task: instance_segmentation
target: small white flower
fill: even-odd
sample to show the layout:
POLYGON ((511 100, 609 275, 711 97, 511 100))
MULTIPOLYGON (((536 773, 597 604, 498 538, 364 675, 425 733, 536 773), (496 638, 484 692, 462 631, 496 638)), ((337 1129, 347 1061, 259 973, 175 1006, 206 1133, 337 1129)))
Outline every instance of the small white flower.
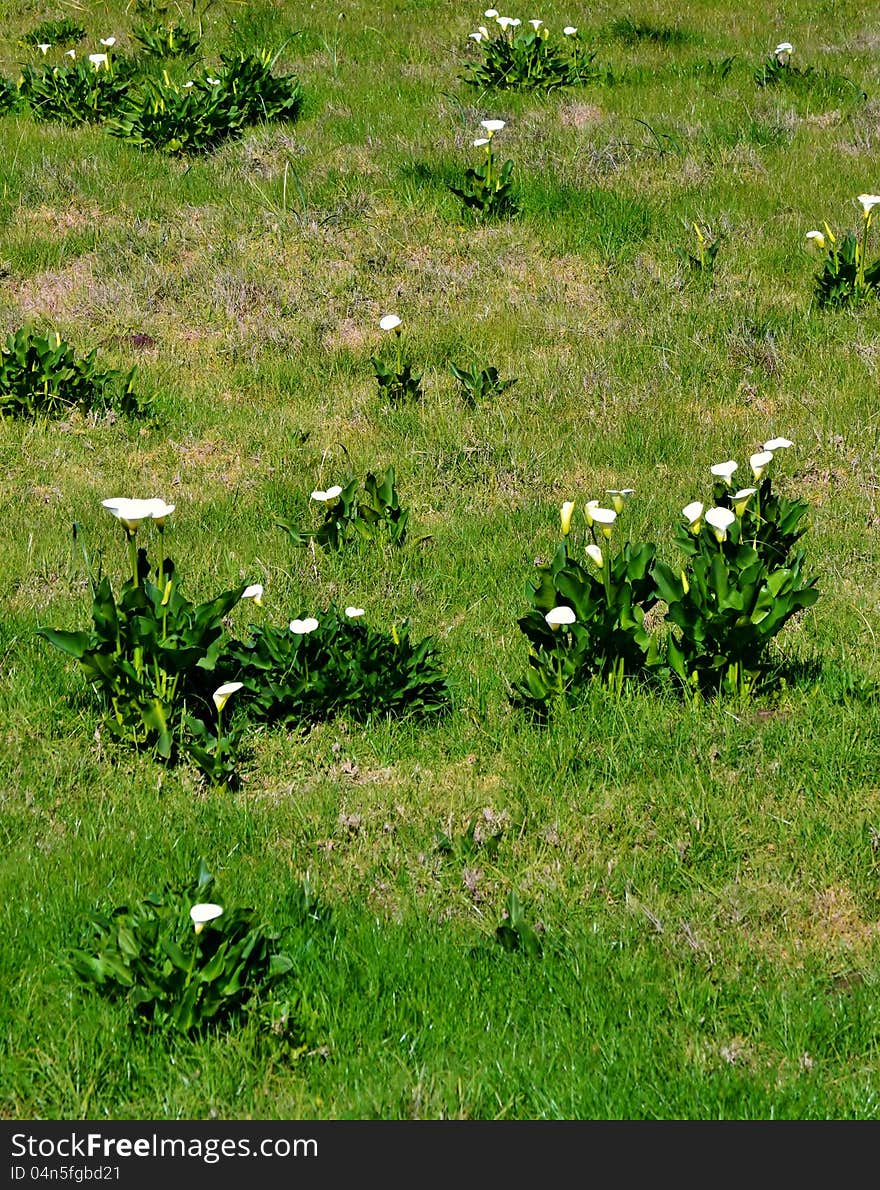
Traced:
POLYGON ((777 450, 791 447, 795 444, 786 438, 782 437, 778 437, 767 441, 763 445, 762 450, 773 452, 777 450))
POLYGON ((532 27, 536 31, 542 26, 544 22, 539 19, 532 19, 528 22, 532 27))
POLYGON ((545 622, 554 630, 561 626, 570 625, 576 621, 576 616, 572 608, 565 606, 559 606, 554 608, 545 615, 545 622))
POLYGON ((682 514, 688 522, 688 527, 691 533, 698 535, 700 531, 704 510, 704 506, 702 502, 694 501, 685 506, 682 511, 682 514))
POLYGON ((65 56, 70 56, 73 60, 76 56, 76 52, 75 49, 71 49, 65 52, 65 56))
POLYGON ((578 31, 576 27, 570 26, 566 26, 563 30, 563 34, 566 36, 575 36, 578 31))
POLYGON ((395 329, 401 325, 401 320, 396 314, 390 313, 379 319, 379 328, 386 331, 395 329))
POLYGON ((575 505, 574 501, 565 501, 561 507, 561 529, 563 536, 567 536, 570 531, 571 523, 575 505))
POLYGON ((112 498, 102 501, 102 505, 115 517, 120 521, 129 533, 135 532, 143 520, 153 518, 154 500, 122 498, 112 498))
POLYGON ((612 506, 616 513, 620 514, 629 498, 634 494, 635 489, 624 489, 620 490, 606 490, 605 494, 611 497, 612 506))
POLYGON ((712 528, 719 545, 727 538, 727 531, 736 519, 734 512, 727 508, 715 507, 705 512, 705 521, 712 528))
POLYGON ((774 55, 779 56, 779 55, 790 54, 793 52, 793 45, 788 42, 780 42, 774 50, 774 55))
POLYGON ((189 80, 182 85, 182 89, 189 89, 195 85, 193 80, 189 80))
POLYGON ((158 498, 152 498, 145 502, 150 506, 150 514, 151 518, 160 529, 164 528, 166 518, 174 512, 176 506, 168 504, 163 500, 158 498))
POLYGON ((596 498, 586 502, 584 511, 588 527, 592 527, 593 523, 593 518, 592 516, 593 510, 599 507, 599 502, 596 498))
POLYGON ((870 194, 862 194, 858 196, 858 200, 862 206, 865 217, 869 216, 874 206, 880 204, 880 195, 870 194))
POLYGON ((117 39, 114 35, 109 37, 99 39, 100 43, 104 46, 110 48, 114 45, 117 39))
POLYGON ((743 516, 747 505, 751 497, 755 494, 757 489, 750 487, 738 491, 731 496, 731 500, 733 504, 735 515, 740 518, 743 516))
POLYGON ((200 903, 192 907, 190 911, 190 917, 194 924, 196 934, 201 932, 204 928, 205 924, 221 916, 223 912, 223 908, 217 904, 209 903, 200 903))
POLYGON ((474 40, 479 43, 483 40, 483 35, 479 31, 468 34, 468 38, 474 40))
POLYGON ((730 484, 732 476, 739 466, 733 459, 722 463, 711 465, 710 470, 711 474, 716 477, 722 479, 725 483, 730 484))
POLYGON ((221 80, 218 78, 214 78, 210 76, 206 76, 206 81, 209 85, 214 86, 219 85, 221 80))
POLYGON ((479 26, 478 31, 482 34, 483 38, 488 40, 490 36, 488 29, 484 26, 479 26))
POLYGON ((355 619, 365 615, 365 609, 353 606, 345 607, 345 615, 350 618, 355 619))
POLYGON ((822 232, 815 230, 807 231, 805 238, 816 243, 817 246, 821 249, 825 248, 826 244, 826 239, 822 232))
POLYGON ((586 552, 589 558, 594 562, 597 567, 602 568, 604 564, 604 559, 602 551, 598 545, 591 543, 586 548, 586 552))
POLYGON ((230 682, 222 685, 215 691, 212 697, 218 712, 222 711, 230 697, 239 690, 243 688, 243 683, 239 682, 230 682))
POLYGON ((497 23, 504 31, 513 24, 513 19, 505 16, 499 16, 495 18, 497 23))
POLYGON ((302 620, 296 619, 290 621, 289 630, 296 635, 302 635, 310 633, 319 627, 318 620, 313 617, 308 617, 302 620))
POLYGON ((774 456, 772 452, 767 450, 750 455, 750 466, 756 481, 762 478, 774 456))
POLYGON ((39 43, 37 49, 38 47, 44 56, 51 47, 51 44, 47 43, 39 43))
POLYGON ((590 509, 590 515, 593 522, 599 525, 606 538, 610 538, 612 527, 617 517, 616 510, 595 506, 590 509))
POLYGON ((336 499, 341 493, 343 489, 340 485, 333 485, 325 491, 323 490, 316 490, 312 492, 310 497, 313 501, 328 503, 336 499))
POLYGON ((483 15, 487 18, 492 19, 497 18, 499 14, 497 10, 491 8, 485 11, 483 15))
POLYGON ((497 119, 481 120, 481 126, 492 135, 496 132, 502 130, 506 125, 505 121, 497 119))
POLYGON ((486 137, 480 137, 473 140, 474 147, 481 147, 490 144, 490 138, 486 137))
POLYGON ((262 598, 264 591, 262 584, 253 584, 246 587, 241 596, 242 599, 253 599, 255 606, 262 606, 262 598))
POLYGON ((511 27, 516 27, 520 26, 522 22, 520 18, 514 18, 510 20, 511 27))

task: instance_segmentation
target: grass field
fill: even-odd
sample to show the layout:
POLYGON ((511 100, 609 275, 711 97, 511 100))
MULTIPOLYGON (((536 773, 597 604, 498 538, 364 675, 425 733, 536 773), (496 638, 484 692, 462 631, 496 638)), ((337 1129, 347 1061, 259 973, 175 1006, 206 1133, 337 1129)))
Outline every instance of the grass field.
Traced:
MULTIPOLYGON (((804 238, 809 229, 863 230, 858 194, 880 192, 880 41, 868 7, 850 0, 787 0, 771 7, 722 1, 540 6, 510 15, 577 27, 600 77, 548 93, 476 88, 461 77, 479 54, 480 5, 217 0, 209 5, 10 0, 0 11, 0 76, 66 61, 19 41, 42 21, 67 17, 85 27, 80 59, 114 36, 113 54, 135 53, 137 27, 175 20, 201 33, 199 55, 167 64, 177 81, 216 74, 221 53, 271 52, 276 73, 300 80, 304 104, 296 121, 259 122, 204 154, 140 148, 96 125, 40 121, 27 109, 0 115, 0 338, 24 327, 57 332, 80 353, 134 377, 151 415, 4 418, 0 430, 4 517, 0 601, 0 794, 2 798, 0 1114, 10 1119, 878 1119, 880 1064, 880 661, 877 648, 880 311, 875 297, 841 309, 819 309, 812 288, 823 258, 804 238), (92 606, 82 545, 116 585, 129 573, 124 536, 102 499, 158 496, 176 506, 162 537, 194 602, 244 584, 263 584, 263 606, 237 605, 226 619, 233 633, 356 604, 382 633, 409 620, 413 640, 431 639, 448 680, 452 707, 440 717, 347 714, 244 732, 238 786, 214 789, 189 760, 169 764, 109 733, 100 702, 75 664, 36 631, 87 627, 92 606), (560 543, 560 505, 572 500, 582 540, 584 504, 611 489, 635 489, 613 531, 675 560, 674 532, 689 501, 710 499, 712 463, 747 459, 776 435, 794 442, 774 458, 774 486, 810 505, 803 547, 821 598, 789 621, 769 647, 782 680, 753 696, 684 698, 674 682, 589 683, 539 722, 510 697, 528 664, 526 584, 560 543), (193 878, 203 859, 222 904, 253 907, 293 961, 283 1018, 259 1010, 192 1034, 138 1024, 129 1005, 81 984, 68 965, 89 917, 193 878), (309 493, 391 466, 410 522, 403 546, 364 539, 337 551, 295 545, 277 522, 317 526, 321 515, 309 493), (492 143, 512 167, 520 213, 494 223, 473 219, 450 190, 482 156, 472 143, 488 118, 506 121, 492 143), (396 312, 422 396, 383 400, 370 362, 394 341, 378 320, 396 312), (515 385, 468 404, 448 365, 494 367, 515 385), (755 73, 784 39, 808 83, 759 87, 755 73), (540 946, 507 950, 496 937, 513 892, 540 946), (695 223, 720 244, 712 272, 690 268, 695 223)), ((245 723, 245 699, 229 704, 230 723, 245 723)), ((880 256, 880 233, 872 225, 867 255, 880 256)))

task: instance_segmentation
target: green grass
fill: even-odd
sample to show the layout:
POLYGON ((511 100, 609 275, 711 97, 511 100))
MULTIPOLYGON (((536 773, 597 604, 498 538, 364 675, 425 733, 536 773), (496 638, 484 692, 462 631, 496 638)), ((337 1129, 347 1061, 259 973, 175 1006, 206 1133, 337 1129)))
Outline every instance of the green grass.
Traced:
MULTIPOLYGON (((8 912, 0 944, 0 1112, 12 1118, 877 1119, 880 829, 877 488, 877 303, 831 315, 814 308, 807 229, 861 227, 857 195, 880 186, 872 170, 880 75, 863 6, 796 0, 779 28, 757 8, 715 0, 681 10, 658 0, 624 11, 606 2, 580 17, 554 1, 536 14, 556 28, 573 21, 617 81, 543 96, 480 93, 460 80, 480 16, 450 3, 353 6, 343 18, 269 0, 204 10, 200 72, 216 67, 221 49, 280 51, 277 68, 301 79, 306 103, 297 123, 261 125, 210 155, 180 159, 138 150, 95 127, 67 129, 19 115, 0 117, 7 152, 0 184, 0 340, 24 323, 55 331, 106 368, 136 369, 136 391, 154 397, 155 419, 0 425, 4 545, 0 584, 0 892, 8 912), (434 637, 450 680, 454 710, 438 723, 337 721, 295 731, 250 731, 238 792, 211 792, 188 764, 168 768, 113 741, 87 683, 35 630, 88 623, 88 582, 71 526, 116 583, 126 571, 125 543, 102 498, 158 495, 177 505, 165 536, 191 600, 246 582, 265 584, 264 608, 236 608, 231 619, 281 625, 335 602, 363 606, 377 628, 411 618, 413 638, 434 637), (590 691, 542 728, 508 701, 527 663, 524 584, 557 546, 560 503, 635 487, 619 531, 654 542, 667 561, 682 506, 708 493, 710 463, 749 455, 775 434, 795 440, 775 471, 782 490, 811 504, 805 546, 822 598, 783 630, 773 648, 789 679, 772 698, 687 705, 671 690, 590 691), (139 1029, 126 1008, 78 985, 64 964, 92 909, 110 909, 192 875, 203 857, 228 905, 251 905, 282 933, 302 1005, 290 1035, 268 1032, 251 1016, 229 1030, 186 1039, 139 1029), (275 520, 307 521, 311 490, 391 465, 409 520, 407 545, 328 553, 293 547, 275 520), (495 150, 512 161, 523 214, 508 224, 475 226, 448 189, 479 157, 471 142, 488 117, 506 119, 495 150), (426 396, 413 406, 382 407, 369 358, 385 346, 378 318, 398 312, 426 396), (835 87, 757 88, 753 73, 782 37, 795 44, 797 65, 848 78, 867 100, 835 87), (448 363, 493 365, 519 383, 473 409, 463 402, 448 363), (494 936, 513 890, 542 938, 541 958, 503 951, 494 936), (687 275, 678 256, 696 221, 725 236, 709 282, 687 275), (303 923, 294 894, 307 877, 333 921, 303 923), (437 835, 460 841, 477 822, 477 843, 444 852, 437 835), (706 66, 734 57, 723 79, 706 66)), ((17 40, 58 10, 24 0, 0 13, 0 75, 41 58, 17 40)), ((118 3, 77 7, 87 54, 109 33, 129 52, 138 18, 118 3)))

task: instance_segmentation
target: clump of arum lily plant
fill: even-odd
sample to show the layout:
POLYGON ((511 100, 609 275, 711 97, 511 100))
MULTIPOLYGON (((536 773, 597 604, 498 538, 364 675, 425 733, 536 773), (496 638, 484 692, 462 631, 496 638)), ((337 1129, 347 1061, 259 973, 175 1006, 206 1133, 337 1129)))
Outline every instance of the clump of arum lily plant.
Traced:
POLYGON ((560 34, 553 33, 541 19, 524 20, 499 14, 492 8, 483 15, 490 26, 481 25, 467 37, 479 51, 479 59, 467 65, 463 78, 466 83, 484 88, 547 92, 594 81, 599 73, 592 64, 596 53, 586 51, 575 27, 567 25, 560 34))
POLYGON ((7 336, 5 347, 0 346, 0 414, 19 418, 56 417, 74 412, 103 414, 110 411, 129 416, 144 415, 148 402, 133 391, 134 369, 127 373, 110 369, 101 369, 96 362, 97 348, 81 358, 57 332, 43 332, 23 327, 7 336))
POLYGON ((499 168, 494 155, 494 135, 505 127, 505 121, 498 119, 488 119, 481 122, 485 135, 478 136, 473 142, 474 147, 485 149, 485 160, 481 167, 467 169, 462 187, 452 186, 448 187, 462 202, 469 213, 476 219, 488 221, 510 218, 516 215, 520 209, 511 178, 514 163, 508 159, 499 168))
POLYGON ((179 885, 169 884, 135 902, 90 914, 81 943, 70 952, 68 964, 82 984, 126 1005, 141 1026, 193 1035, 210 1028, 229 1027, 250 1016, 266 1028, 283 1015, 296 1030, 299 997, 291 983, 282 981, 293 969, 293 960, 277 947, 281 936, 261 922, 253 907, 231 907, 208 899, 214 892, 214 878, 201 862, 196 879, 179 885))
MULTIPOLYGON (((111 498, 102 502, 123 531, 128 552, 129 574, 115 595, 107 576, 89 574, 92 596, 92 628, 75 632, 45 627, 38 631, 50 643, 74 659, 103 705, 105 726, 115 736, 138 747, 153 749, 162 760, 170 761, 189 748, 187 711, 210 706, 210 692, 217 684, 211 676, 220 655, 225 618, 249 589, 243 586, 227 591, 206 603, 194 604, 183 596, 176 567, 162 552, 165 523, 175 508, 160 499, 111 498), (147 525, 158 531, 160 560, 154 570, 137 538, 147 525)), ((224 740, 218 723, 214 752, 227 758, 229 739, 224 740)), ((205 733, 196 731, 196 747, 205 747, 205 733)), ((214 699, 218 717, 222 709, 214 699)))
POLYGON ((393 334, 394 349, 393 358, 389 360, 376 356, 371 357, 371 361, 378 386, 379 395, 391 403, 415 400, 423 396, 421 385, 422 373, 414 373, 412 365, 405 357, 402 321, 396 313, 389 313, 382 316, 379 321, 379 329, 388 334, 393 334))
POLYGON ((70 125, 106 122, 117 112, 126 99, 137 72, 135 61, 122 55, 114 55, 108 50, 78 59, 72 49, 68 54, 73 56, 69 63, 37 69, 29 65, 23 68, 18 87, 21 102, 37 120, 44 122, 58 122, 70 125))
POLYGON ((408 621, 385 632, 367 625, 363 608, 349 605, 342 613, 333 605, 317 614, 294 618, 286 629, 254 625, 247 640, 234 640, 224 651, 220 674, 242 685, 250 717, 266 723, 278 723, 295 728, 343 714, 360 721, 388 716, 424 718, 444 713, 450 706, 450 692, 431 638, 415 643, 410 639, 408 621))
POLYGON ((328 550, 338 550, 354 540, 387 541, 396 546, 402 546, 406 538, 409 510, 401 506, 395 483, 394 467, 390 466, 380 475, 368 472, 361 486, 356 476, 347 480, 345 486, 335 484, 326 489, 317 489, 312 492, 310 500, 324 507, 324 519, 317 529, 294 526, 290 521, 279 520, 278 524, 286 530, 295 545, 308 545, 313 542, 328 550))
POLYGON ((474 407, 489 397, 496 396, 518 382, 516 378, 501 380, 498 369, 493 366, 480 367, 478 363, 468 368, 460 367, 450 362, 449 367, 452 374, 459 383, 463 398, 468 405, 474 407))
POLYGON ((779 43, 754 73, 755 83, 761 87, 784 87, 792 95, 823 104, 859 104, 867 100, 867 94, 846 76, 812 66, 798 67, 793 64, 794 47, 789 41, 779 43))
POLYGON ((135 29, 133 35, 139 47, 139 52, 147 56, 157 58, 192 57, 198 53, 200 46, 200 39, 197 31, 179 23, 160 23, 151 26, 143 25, 135 29))
POLYGON ((703 279, 710 279, 714 274, 716 258, 724 238, 721 234, 713 235, 711 230, 693 221, 689 226, 693 233, 695 243, 694 250, 681 246, 677 248, 679 257, 692 273, 703 279))
POLYGON ((826 253, 821 270, 814 278, 814 291, 819 308, 837 309, 849 305, 858 305, 870 296, 875 296, 880 285, 880 256, 868 263, 868 237, 874 218, 874 208, 880 205, 880 195, 866 194, 858 195, 858 201, 862 208, 863 220, 860 234, 849 229, 841 239, 837 237, 826 222, 823 232, 815 229, 808 232, 805 239, 809 245, 826 253))
POLYGON ((805 531, 806 503, 786 498, 774 491, 770 472, 775 454, 793 445, 787 438, 774 438, 749 458, 751 483, 741 488, 734 477, 739 468, 735 460, 713 465, 713 505, 694 500, 683 509, 683 523, 677 528, 676 543, 685 557, 684 567, 676 569, 658 561, 653 570, 658 595, 665 601, 670 629, 666 643, 666 661, 686 691, 692 694, 749 695, 770 684, 774 667, 768 658, 768 644, 796 613, 813 605, 819 597, 815 578, 804 578, 805 551, 795 546, 805 531))
POLYGON ((592 499, 582 509, 588 533, 571 540, 575 503, 567 500, 561 507, 562 540, 551 562, 540 567, 538 580, 529 582, 525 592, 532 609, 518 621, 530 644, 529 666, 523 679, 515 685, 515 700, 535 709, 542 709, 574 688, 597 679, 619 693, 625 677, 644 675, 660 665, 656 637, 646 625, 646 617, 658 600, 652 575, 657 550, 649 543, 634 545, 623 539, 616 522, 633 493, 631 488, 606 492, 607 507, 592 499))
POLYGON ((74 45, 82 41, 86 36, 86 30, 82 25, 70 18, 65 18, 45 20, 23 35, 20 44, 41 47, 45 45, 47 49, 56 46, 64 47, 74 45))

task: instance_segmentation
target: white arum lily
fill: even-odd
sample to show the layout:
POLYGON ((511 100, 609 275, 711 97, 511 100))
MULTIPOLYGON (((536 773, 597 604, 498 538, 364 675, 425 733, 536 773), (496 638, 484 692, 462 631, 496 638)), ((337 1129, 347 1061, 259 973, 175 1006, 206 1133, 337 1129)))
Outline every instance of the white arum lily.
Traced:
POLYGON ((715 507, 705 513, 705 521, 712 529, 719 544, 726 540, 728 528, 737 520, 734 512, 727 508, 715 507))
POLYGON ((145 502, 150 505, 150 514, 151 518, 159 529, 163 531, 166 518, 172 514, 175 510, 175 505, 167 504, 164 500, 157 498, 152 498, 145 502))
POLYGON ((557 606, 545 614, 545 621, 554 631, 560 627, 570 625, 576 621, 576 615, 572 608, 565 606, 557 606))
POLYGON ((340 485, 333 485, 325 491, 321 490, 316 490, 312 492, 310 498, 317 502, 322 502, 326 503, 334 501, 341 493, 343 489, 340 485))
POLYGON ((862 194, 858 196, 858 200, 862 207, 865 218, 869 217, 874 207, 880 204, 880 195, 868 194, 862 194))
POLYGON ((201 903, 193 906, 190 910, 190 917, 193 922, 196 934, 201 933, 207 923, 220 917, 223 913, 223 908, 217 904, 209 903, 201 903))
POLYGON ((781 55, 790 55, 793 51, 793 47, 792 43, 786 42, 780 42, 774 50, 774 55, 778 56, 781 55))
POLYGON ((114 45, 117 39, 114 35, 109 37, 99 39, 101 44, 106 47, 110 48, 114 45))
POLYGON ((532 27, 536 31, 542 26, 544 22, 539 19, 532 19, 528 22, 532 27))
POLYGON ((682 515, 687 519, 689 531, 696 536, 700 533, 704 511, 704 503, 697 501, 693 501, 686 505, 682 510, 682 515))
POLYGON ((611 509, 596 506, 591 509, 592 522, 599 525, 603 534, 606 538, 610 538, 613 525, 617 517, 617 512, 611 509))
POLYGON ((70 56, 73 60, 76 56, 76 52, 75 49, 71 49, 65 52, 65 56, 70 56))
POLYGON ((774 452, 780 449, 784 449, 792 447, 795 444, 790 440, 784 437, 778 437, 767 441, 763 445, 762 450, 774 452))
POLYGON ((499 16, 495 18, 497 23, 504 31, 513 24, 513 19, 505 16, 499 16))
POLYGON ((488 145, 490 142, 490 138, 486 137, 480 137, 473 140, 474 147, 480 147, 488 145))
POLYGON ((473 32, 468 35, 468 38, 474 40, 479 43, 483 40, 483 36, 481 32, 477 31, 478 32, 473 32))
POLYGON ((491 137, 496 132, 501 130, 505 127, 506 122, 498 119, 482 120, 481 125, 489 134, 491 137))
POLYGON ((48 43, 39 43, 37 49, 38 47, 44 56, 52 46, 48 43))
POLYGON ((604 564, 604 560, 603 553, 600 547, 594 543, 590 543, 586 548, 587 555, 600 570, 604 564))
POLYGON ((805 238, 809 241, 814 242, 819 249, 824 249, 826 245, 826 240, 824 234, 818 230, 813 230, 807 231, 805 238))
POLYGON ((246 587, 241 596, 242 599, 252 599, 256 606, 262 606, 262 598, 264 591, 262 584, 253 584, 246 587))
POLYGON ((729 460, 718 464, 715 464, 710 467, 710 471, 713 476, 722 480, 729 485, 733 475, 738 468, 738 464, 733 460, 729 460))
POLYGON ((105 53, 94 53, 87 56, 95 69, 100 69, 101 66, 107 67, 108 63, 108 55, 105 53))
POLYGON ((154 501, 150 499, 113 498, 102 501, 102 505, 115 517, 119 520, 128 533, 135 533, 142 521, 153 518, 154 501))
POLYGON ((736 517, 740 518, 744 515, 746 507, 751 497, 755 494, 757 489, 751 487, 740 490, 732 495, 731 499, 736 517))
POLYGON ((230 682, 222 685, 213 693, 212 697, 218 712, 222 711, 230 697, 239 690, 243 688, 243 683, 239 682, 230 682))
POLYGON ((488 40, 490 36, 487 28, 482 25, 478 27, 478 31, 482 34, 483 38, 488 40))
POLYGON ((220 84, 220 79, 211 77, 206 75, 206 82, 212 86, 216 86, 220 84))
POLYGON ((567 536, 570 531, 572 518, 575 507, 574 501, 565 501, 562 505, 560 514, 561 524, 561 529, 563 536, 567 536))
POLYGON ((362 617, 365 613, 365 609, 354 606, 345 607, 345 615, 349 618, 354 619, 362 617))
POLYGON ((760 480, 765 473, 774 456, 770 450, 765 450, 751 455, 749 461, 752 472, 756 480, 760 480))
POLYGON ((487 18, 492 19, 497 18, 499 14, 498 11, 493 8, 488 9, 490 10, 485 10, 483 15, 487 18))
POLYGON ((635 489, 623 489, 621 490, 606 490, 605 494, 611 497, 611 503, 614 510, 618 515, 622 512, 625 504, 634 493, 635 489))
POLYGON ((396 314, 390 313, 379 319, 379 328, 386 331, 397 329, 401 324, 401 320, 396 314))
POLYGON ((566 36, 575 36, 578 31, 576 27, 570 26, 566 26, 563 30, 563 34, 566 36))
POLYGON ((295 619, 290 621, 289 630, 296 635, 306 635, 317 629, 319 625, 318 620, 313 617, 308 617, 304 619, 295 619))
POLYGON ((513 18, 510 23, 512 28, 518 27, 522 23, 520 18, 513 18))

